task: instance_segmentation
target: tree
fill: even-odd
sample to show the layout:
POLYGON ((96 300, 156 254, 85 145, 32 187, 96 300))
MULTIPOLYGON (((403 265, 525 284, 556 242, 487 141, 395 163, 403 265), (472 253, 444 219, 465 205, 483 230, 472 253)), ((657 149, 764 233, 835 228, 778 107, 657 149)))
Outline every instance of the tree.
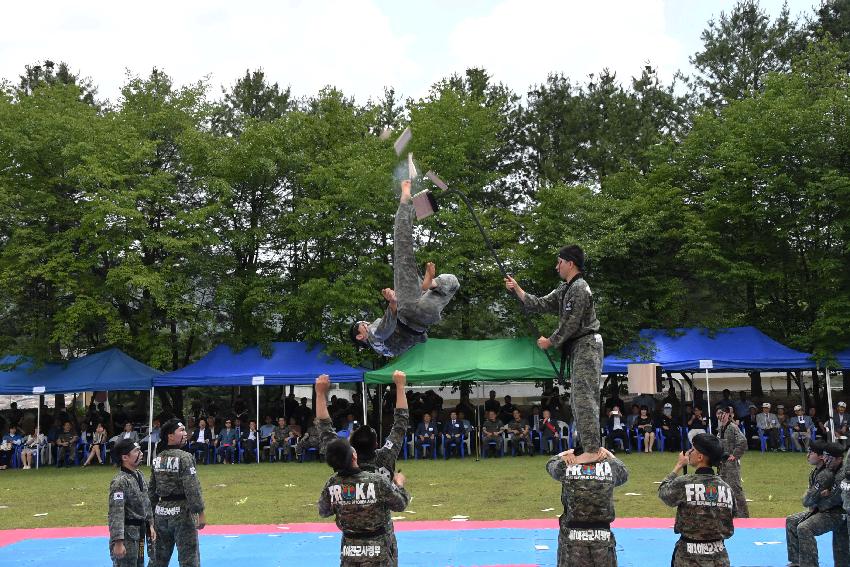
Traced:
POLYGON ((16 92, 17 96, 30 96, 40 87, 58 85, 74 85, 79 88, 81 101, 94 106, 97 90, 90 78, 83 78, 78 74, 71 71, 68 63, 60 62, 57 66, 54 61, 47 59, 42 62, 43 63, 25 66, 25 73, 19 77, 19 83, 16 92))
POLYGON ((262 69, 252 71, 246 70, 245 75, 237 81, 229 91, 223 89, 224 99, 215 106, 212 116, 212 124, 215 132, 226 135, 238 135, 243 131, 249 121, 254 120, 266 122, 270 122, 281 117, 293 107, 290 88, 281 89, 277 83, 269 84, 262 69))
POLYGON ((787 72, 790 68, 792 58, 804 49, 805 39, 796 21, 791 20, 787 4, 772 23, 769 14, 761 9, 757 0, 740 0, 729 13, 721 12, 719 20, 710 20, 701 35, 703 50, 691 56, 690 61, 698 71, 695 83, 704 104, 716 108, 761 92, 767 75, 771 72, 787 72))

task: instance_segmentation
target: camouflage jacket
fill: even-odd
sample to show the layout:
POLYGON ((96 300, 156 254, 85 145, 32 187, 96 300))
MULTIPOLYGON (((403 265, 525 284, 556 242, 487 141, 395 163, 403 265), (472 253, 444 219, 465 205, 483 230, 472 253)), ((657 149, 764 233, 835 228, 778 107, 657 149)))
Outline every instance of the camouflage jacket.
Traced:
POLYGON ((379 474, 389 481, 392 480, 395 470, 396 461, 403 445, 405 435, 409 425, 409 410, 405 408, 396 408, 395 412, 393 425, 390 433, 384 445, 375 451, 374 458, 358 463, 361 469, 368 472, 375 472, 379 474))
POLYGON ((726 425, 718 428, 717 434, 724 452, 735 457, 739 461, 747 449, 747 442, 745 436, 735 424, 730 422, 726 425))
POLYGON ((318 503, 318 510, 321 517, 336 515, 336 523, 345 536, 362 538, 362 534, 384 531, 391 526, 391 511, 402 512, 409 502, 409 495, 404 489, 388 481, 380 474, 363 471, 356 471, 350 475, 339 473, 332 475, 323 488, 318 503))
POLYGON ((615 519, 613 492, 615 487, 625 484, 628 479, 628 471, 623 462, 615 457, 611 457, 597 463, 567 465, 559 456, 552 456, 545 467, 552 478, 562 483, 562 502, 565 506, 564 513, 568 522, 587 522, 610 523, 615 519))
POLYGON ((398 320, 397 315, 387 306, 384 316, 374 321, 368 325, 368 334, 367 341, 374 351, 382 356, 393 357, 402 354, 418 343, 424 343, 427 339, 427 329, 420 334, 412 332, 397 324, 398 320))
POLYGON ((152 522, 152 509, 148 497, 147 487, 141 472, 137 471, 131 471, 122 467, 111 482, 109 492, 108 521, 110 542, 121 540, 139 540, 144 538, 145 530, 143 526, 126 524, 125 520, 152 522))
MULTIPOLYGON (((196 464, 193 456, 187 452, 175 446, 170 446, 153 458, 149 490, 151 506, 156 506, 163 498, 184 496, 188 511, 198 514, 204 511, 204 503, 199 480, 196 473, 196 464)), ((176 500, 163 500, 163 506, 170 506, 174 502, 181 502, 176 500)))
POLYGON ((847 511, 850 511, 850 457, 845 457, 842 467, 836 477, 836 488, 841 491, 843 508, 847 511))
POLYGON ((337 434, 329 417, 324 419, 320 419, 318 426, 309 428, 307 432, 311 438, 315 436, 319 439, 320 454, 325 454, 327 446, 330 442, 338 438, 337 434))
POLYGON ((833 489, 836 482, 836 473, 822 464, 814 468, 809 480, 809 487, 803 497, 802 503, 804 507, 823 511, 840 505, 840 496, 833 489), (822 494, 825 490, 828 494, 822 494))
POLYGON ((579 274, 570 283, 564 282, 557 288, 544 297, 539 297, 526 293, 523 302, 527 312, 542 312, 558 314, 560 318, 558 327, 549 338, 554 348, 560 348, 568 339, 598 332, 600 325, 596 315, 591 289, 585 280, 579 274))
POLYGON ((659 488, 659 497, 666 505, 677 507, 674 531, 684 537, 697 541, 714 541, 731 537, 734 532, 733 520, 734 500, 731 488, 710 468, 700 468, 693 474, 678 476, 674 471, 665 478, 659 488))

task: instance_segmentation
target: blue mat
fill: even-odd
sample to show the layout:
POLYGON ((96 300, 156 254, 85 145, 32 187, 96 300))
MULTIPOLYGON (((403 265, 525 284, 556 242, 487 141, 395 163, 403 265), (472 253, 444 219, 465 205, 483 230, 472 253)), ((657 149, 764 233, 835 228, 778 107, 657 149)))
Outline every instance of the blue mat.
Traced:
MULTIPOLYGON (((399 532, 400 565, 422 567, 454 566, 475 567, 503 565, 535 565, 556 567, 557 530, 507 529, 498 528, 478 530, 431 530, 399 532)), ((308 565, 314 567, 339 565, 339 535, 323 533, 278 533, 272 534, 229 536, 201 536, 202 565, 208 567, 308 565)), ((25 540, 0 548, 0 566, 110 566, 106 537, 25 540)), ((727 542, 732 565, 738 567, 780 567, 787 564, 784 529, 738 529, 732 539, 727 542)), ((669 559, 677 537, 668 529, 615 529, 620 565, 624 567, 652 567, 669 565, 669 559)), ((821 565, 832 565, 831 534, 818 538, 821 565)), ((169 565, 178 566, 176 552, 169 565)))

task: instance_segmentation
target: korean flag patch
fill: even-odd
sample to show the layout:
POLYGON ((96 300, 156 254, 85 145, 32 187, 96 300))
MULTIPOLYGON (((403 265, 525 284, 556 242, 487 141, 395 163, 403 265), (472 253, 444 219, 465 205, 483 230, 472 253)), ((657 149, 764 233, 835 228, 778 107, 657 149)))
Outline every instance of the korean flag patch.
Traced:
POLYGON ((196 468, 191 466, 189 470, 190 474, 195 475, 196 473, 196 468))
POLYGON ((394 445, 392 441, 389 439, 388 438, 383 447, 385 449, 392 449, 394 445))
POLYGON ((119 492, 115 492, 113 496, 113 500, 117 501, 120 500, 124 500, 124 493, 120 491, 119 492))

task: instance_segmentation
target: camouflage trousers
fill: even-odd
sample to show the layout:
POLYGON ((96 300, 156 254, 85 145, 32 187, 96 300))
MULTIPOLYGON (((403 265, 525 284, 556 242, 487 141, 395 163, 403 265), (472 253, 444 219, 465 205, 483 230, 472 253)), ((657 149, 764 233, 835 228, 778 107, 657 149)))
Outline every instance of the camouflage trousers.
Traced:
POLYGON ((848 545, 847 524, 842 510, 838 509, 812 514, 807 511, 791 515, 786 518, 786 533, 788 557, 788 562, 803 567, 818 567, 819 563, 816 536, 834 531, 832 544, 835 566, 846 565, 848 553, 848 545))
POLYGON ((558 538, 557 567, 617 567, 616 542, 612 532, 610 541, 605 544, 595 543, 591 544, 585 543, 577 543, 570 539, 570 528, 566 526, 566 522, 562 520, 558 538))
POLYGON ((680 538, 674 549, 673 556, 671 562, 671 567, 730 567, 730 561, 723 540, 718 540, 717 542, 689 543, 680 538), (704 547, 712 545, 719 545, 722 549, 719 551, 711 552, 704 547))
POLYGON ((144 567, 145 543, 145 539, 137 540, 126 538, 124 542, 126 553, 121 559, 115 557, 113 552, 112 543, 110 543, 110 557, 113 563, 113 567, 144 567))
POLYGON ((719 475, 731 488, 733 493, 735 510, 734 516, 740 518, 748 518, 749 514, 748 507, 742 485, 740 470, 740 463, 736 460, 734 461, 722 461, 718 467, 719 475))
POLYGON ((196 515, 185 509, 185 502, 178 502, 179 506, 166 506, 160 504, 155 507, 154 518, 154 525, 157 533, 157 537, 149 567, 168 567, 175 545, 177 549, 179 567, 200 567, 198 532, 196 525, 196 515), (176 509, 180 511, 173 514, 161 514, 157 512, 176 509))
POLYGON ((304 438, 300 439, 296 444, 295 448, 296 456, 300 459, 307 450, 311 448, 321 449, 321 439, 315 437, 314 439, 312 435, 304 440, 304 438))
POLYGON ((599 404, 599 393, 603 354, 603 341, 601 335, 593 334, 578 339, 573 346, 570 355, 571 408, 579 435, 579 440, 585 452, 594 452, 598 450, 601 442, 599 404))
POLYGON ((417 331, 427 331, 428 327, 440 321, 442 312, 459 288, 458 278, 452 274, 441 274, 435 279, 436 287, 423 292, 422 283, 415 257, 413 243, 413 227, 414 209, 412 203, 399 204, 394 223, 394 288, 398 305, 398 317, 406 325, 417 331))
POLYGON ((392 532, 379 537, 370 539, 353 538, 342 536, 340 562, 340 567, 398 567, 398 552, 396 538, 392 532))

